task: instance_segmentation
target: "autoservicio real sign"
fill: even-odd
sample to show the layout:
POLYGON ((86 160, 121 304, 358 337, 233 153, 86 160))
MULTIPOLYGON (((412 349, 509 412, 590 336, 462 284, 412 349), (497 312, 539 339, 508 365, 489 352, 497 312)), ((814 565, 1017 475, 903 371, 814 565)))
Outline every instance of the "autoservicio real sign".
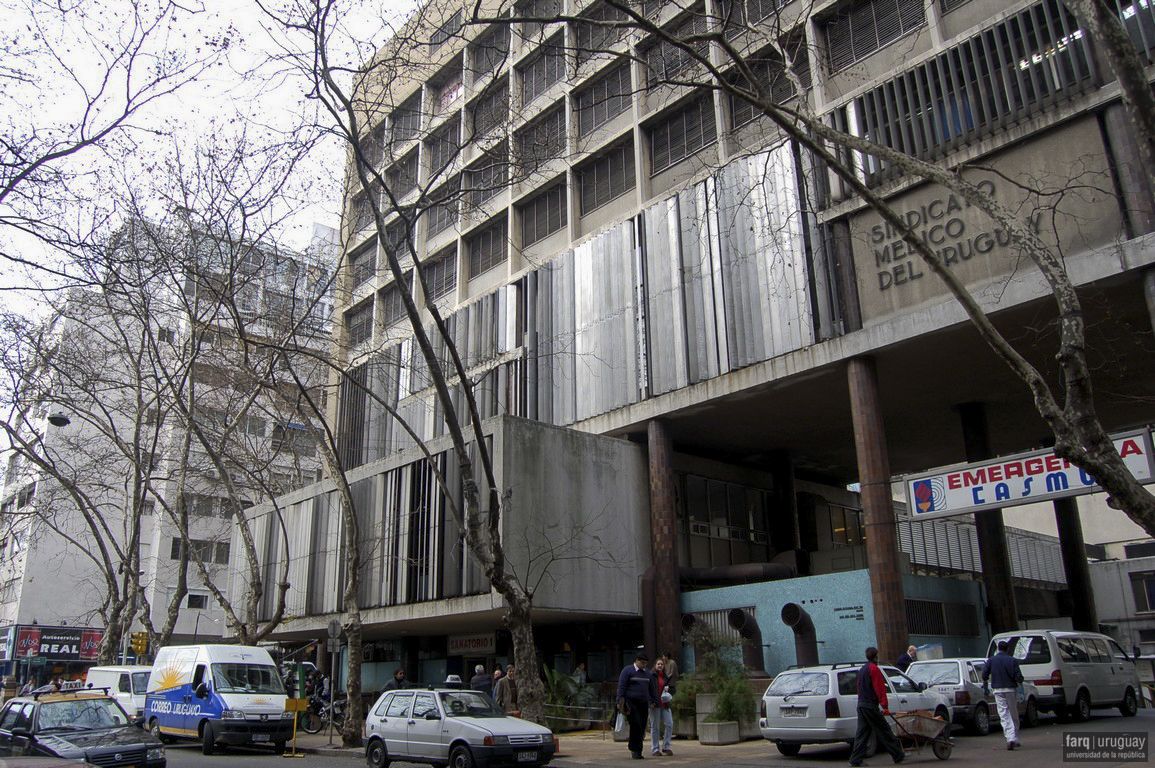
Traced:
MULTIPOLYGON (((909 476, 904 479, 912 519, 926 519, 971 513, 982 510, 1002 508, 1097 492, 1101 490, 1094 478, 1067 460, 1057 456, 1049 448, 975 463, 958 465, 909 476)), ((1152 439, 1150 430, 1140 429, 1112 436, 1113 442, 1129 471, 1143 484, 1155 481, 1155 466, 1152 462, 1152 439)))

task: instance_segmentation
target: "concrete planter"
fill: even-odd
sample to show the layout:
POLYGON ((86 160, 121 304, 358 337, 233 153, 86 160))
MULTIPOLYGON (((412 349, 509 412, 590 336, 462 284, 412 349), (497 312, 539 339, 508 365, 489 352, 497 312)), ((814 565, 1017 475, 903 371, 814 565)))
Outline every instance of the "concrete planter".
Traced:
POLYGON ((724 745, 737 743, 741 740, 738 721, 728 722, 703 722, 699 724, 699 743, 706 745, 724 745))
POLYGON ((698 735, 696 715, 685 713, 681 714, 675 714, 674 721, 674 733, 676 737, 687 739, 697 739, 698 735))

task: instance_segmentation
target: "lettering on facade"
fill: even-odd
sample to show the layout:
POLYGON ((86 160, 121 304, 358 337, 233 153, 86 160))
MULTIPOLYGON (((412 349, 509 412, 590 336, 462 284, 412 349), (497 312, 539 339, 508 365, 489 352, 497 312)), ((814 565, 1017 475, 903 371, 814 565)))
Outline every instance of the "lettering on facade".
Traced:
MULTIPOLYGON (((902 221, 916 233, 920 240, 932 249, 949 269, 978 256, 988 255, 997 248, 1006 248, 1011 242, 1010 234, 1004 229, 981 229, 963 215, 970 205, 953 193, 901 212, 902 221)), ((869 238, 875 265, 879 290, 884 291, 924 277, 927 271, 922 259, 889 222, 882 222, 870 227, 869 238)), ((1027 222, 1034 234, 1040 233, 1042 212, 1036 210, 1027 222)), ((996 188, 993 181, 983 180, 976 184, 990 196, 995 197, 996 188)))
POLYGON ((856 606, 851 606, 837 607, 833 609, 836 618, 840 620, 848 620, 865 621, 864 605, 858 605, 856 606))

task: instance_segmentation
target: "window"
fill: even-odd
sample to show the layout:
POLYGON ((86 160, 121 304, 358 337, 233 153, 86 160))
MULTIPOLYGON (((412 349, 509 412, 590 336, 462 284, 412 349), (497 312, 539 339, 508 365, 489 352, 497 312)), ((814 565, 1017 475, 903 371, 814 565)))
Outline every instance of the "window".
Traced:
POLYGON ((478 100, 472 110, 473 133, 476 138, 485 138, 501 134, 509 119, 509 91, 507 82, 503 81, 495 86, 478 100))
POLYGON ((632 91, 629 62, 621 62, 595 81, 576 93, 578 136, 586 136, 594 130, 629 109, 632 91))
POLYGON ((601 4, 580 15, 582 20, 588 20, 588 24, 580 21, 576 24, 575 35, 577 50, 577 62, 582 64, 600 52, 612 49, 625 35, 629 27, 625 12, 617 8, 605 4, 601 4), (614 25, 621 22, 621 26, 614 25))
POLYGON ((925 10, 922 0, 867 0, 828 20, 823 26, 831 71, 837 72, 865 58, 884 46, 925 25, 925 10))
MULTIPOLYGON (((562 13, 562 0, 525 0, 515 5, 515 13, 517 17, 529 19, 550 19, 555 18, 562 13)), ((521 33, 524 38, 530 38, 545 26, 545 22, 530 20, 521 23, 521 33)))
POLYGON ((356 288, 372 279, 376 274, 377 265, 376 252, 376 240, 349 255, 349 265, 352 283, 352 287, 356 288))
POLYGON ((649 129, 651 173, 656 174, 715 142, 717 134, 712 98, 708 95, 698 98, 669 115, 649 129))
POLYGON ((428 301, 434 301, 450 293, 456 288, 457 276, 457 259, 456 246, 452 246, 436 255, 422 267, 428 292, 428 301))
POLYGON ((413 151, 389 169, 386 173, 386 182, 392 195, 396 199, 400 199, 416 188, 418 172, 418 153, 413 151))
POLYGON ((192 609, 206 609, 208 606, 208 596, 201 594, 193 594, 191 593, 187 595, 187 600, 186 607, 192 609))
POLYGON ((964 603, 954 603, 929 600, 907 599, 904 604, 910 634, 973 637, 979 636, 979 625, 977 611, 973 605, 964 603))
POLYGON ((551 86, 565 77, 565 58, 561 36, 556 36, 546 43, 538 54, 521 69, 522 85, 522 105, 528 105, 551 86))
POLYGON ((505 189, 508 179, 508 153, 506 144, 502 143, 489 152, 469 169, 466 175, 469 204, 475 208, 496 196, 505 189))
POLYGON ((585 215, 633 189, 636 185, 633 146, 630 141, 608 149, 597 159, 585 166, 578 173, 581 198, 581 213, 585 215))
POLYGON ((311 457, 315 455, 316 447, 313 437, 303 424, 290 423, 276 424, 272 427, 270 443, 274 451, 287 451, 299 456, 311 457))
MULTIPOLYGON (((206 563, 214 563, 226 566, 229 562, 230 544, 226 542, 214 542, 206 540, 190 539, 190 558, 198 559, 206 563)), ((182 539, 178 537, 171 539, 170 560, 180 560, 182 547, 182 539)))
POLYGON ((174 344, 176 341, 176 334, 172 329, 166 328, 159 328, 157 335, 158 341, 163 343, 174 344))
MULTIPOLYGON (((649 86, 653 88, 665 82, 676 81, 694 68, 696 61, 690 52, 669 42, 660 42, 649 48, 645 53, 645 61, 650 71, 649 86)), ((708 40, 689 40, 693 37, 706 35, 708 31, 708 19, 700 9, 669 27, 669 32, 673 38, 687 42, 698 55, 704 57, 708 54, 708 40)))
POLYGON ((403 259, 406 255, 410 255, 410 245, 411 239, 409 230, 404 219, 397 219, 386 226, 385 249, 399 259, 403 259))
POLYGON ((432 201, 425 214, 427 221, 427 237, 432 237, 456 223, 460 198, 460 179, 455 180, 434 191, 431 195, 432 201))
POLYGON ((762 562, 769 557, 768 492, 762 489, 693 475, 684 475, 683 518, 686 522, 690 567, 712 567, 743 564, 749 562, 762 562))
MULTIPOLYGON (((401 291, 402 287, 395 282, 391 284, 382 291, 382 307, 383 321, 386 327, 390 327, 401 320, 406 316, 406 312, 401 291)), ((404 289, 408 291, 408 275, 404 283, 404 289)))
POLYGON ((1155 572, 1140 572, 1130 574, 1132 590, 1135 601, 1135 611, 1140 612, 1148 612, 1155 611, 1155 572))
POLYGON ((360 147, 366 161, 371 167, 379 168, 385 157, 385 148, 387 132, 384 121, 364 136, 360 147))
POLYGON ((349 346, 355 346, 371 340, 373 333, 373 303, 370 299, 351 311, 346 316, 346 327, 349 346))
POLYGON ((507 225, 504 217, 497 222, 482 230, 470 238, 468 242, 469 256, 469 277, 473 278, 505 262, 507 257, 507 225))
POLYGON ((562 106, 559 105, 535 120, 517 136, 518 159, 522 169, 528 172, 536 169, 549 160, 564 156, 566 147, 565 116, 562 106))
POLYGON ((348 218, 351 223, 353 232, 358 232, 366 229, 373 224, 373 213, 368 196, 362 192, 355 195, 350 204, 348 214, 348 218))
MULTIPOLYGON (((784 103, 796 95, 795 85, 787 73, 786 64, 777 50, 770 49, 756 58, 748 61, 757 81, 765 90, 772 101, 778 104, 784 103)), ((803 87, 808 88, 811 84, 808 55, 800 37, 783 46, 789 51, 794 72, 803 87)), ((732 127, 736 128, 753 120, 761 114, 751 103, 732 94, 730 100, 732 127)), ((744 78, 736 77, 734 81, 739 88, 750 88, 749 84, 744 78)))
POLYGON ((430 39, 430 46, 431 52, 439 49, 455 35, 462 28, 462 12, 459 10, 451 17, 440 25, 434 32, 430 39))
POLYGON ((508 56, 509 50, 509 30, 507 25, 497 24, 482 35, 478 37, 470 47, 470 64, 475 80, 497 70, 508 56))
POLYGON ((451 120, 451 122, 441 128, 432 135, 426 144, 427 151, 429 155, 429 166, 431 176, 435 176, 443 171, 455 157, 460 146, 459 141, 459 126, 457 120, 451 120))
POLYGON ((464 92, 462 71, 458 70, 453 72, 442 82, 433 89, 433 100, 434 114, 444 114, 450 107, 464 92))
POLYGON ((391 130, 391 137, 394 144, 402 143, 415 137, 420 129, 421 124, 420 93, 417 93, 408 99, 392 113, 390 120, 391 130))
POLYGON ((519 209, 522 225, 522 246, 528 246, 563 228, 567 222, 566 187, 564 180, 523 205, 519 209))

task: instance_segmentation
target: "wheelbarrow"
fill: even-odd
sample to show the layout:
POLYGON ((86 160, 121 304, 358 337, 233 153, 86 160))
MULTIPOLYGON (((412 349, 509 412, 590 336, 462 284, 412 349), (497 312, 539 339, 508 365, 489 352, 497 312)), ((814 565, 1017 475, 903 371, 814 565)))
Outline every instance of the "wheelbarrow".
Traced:
POLYGON ((889 715, 895 726, 895 733, 906 752, 920 753, 923 746, 929 744, 932 753, 940 760, 949 759, 954 745, 948 734, 950 723, 935 716, 930 711, 917 710, 889 715))

